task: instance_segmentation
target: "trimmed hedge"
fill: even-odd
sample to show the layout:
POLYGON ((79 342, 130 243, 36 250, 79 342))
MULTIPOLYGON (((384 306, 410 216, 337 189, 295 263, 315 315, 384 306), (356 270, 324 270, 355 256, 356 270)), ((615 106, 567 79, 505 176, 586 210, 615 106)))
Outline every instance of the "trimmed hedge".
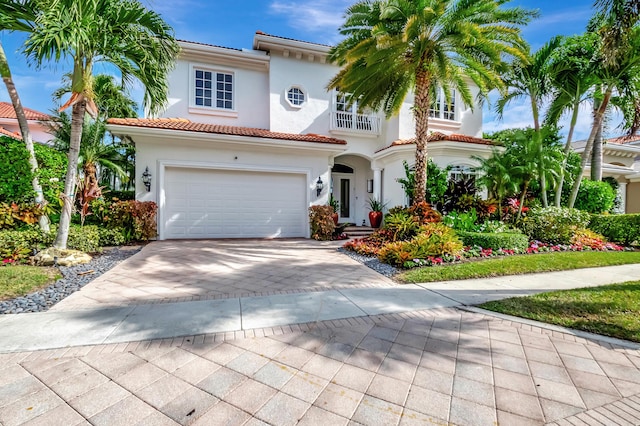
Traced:
POLYGON ((570 244, 573 236, 576 230, 586 228, 590 218, 589 213, 576 209, 572 209, 561 207, 548 207, 546 208, 538 208, 530 210, 525 218, 520 222, 519 227, 530 239, 552 244, 570 244))
POLYGON ((526 235, 518 233, 487 233, 460 231, 456 231, 456 232, 466 246, 479 246, 483 248, 490 248, 495 250, 500 249, 527 250, 529 240, 526 235))
POLYGON ((604 236, 610 241, 627 246, 636 241, 640 242, 640 214, 617 214, 613 215, 592 215, 589 223, 588 228, 604 236))

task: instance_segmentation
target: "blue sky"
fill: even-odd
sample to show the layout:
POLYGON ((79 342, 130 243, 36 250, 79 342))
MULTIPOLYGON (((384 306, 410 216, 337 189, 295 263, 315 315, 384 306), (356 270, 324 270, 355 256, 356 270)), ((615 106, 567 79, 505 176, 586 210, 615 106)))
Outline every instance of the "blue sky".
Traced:
MULTIPOLYGON (((343 21, 344 12, 355 0, 324 0, 306 1, 280 0, 245 0, 233 2, 214 0, 142 0, 149 7, 159 12, 175 30, 177 38, 235 48, 251 48, 254 33, 258 30, 271 34, 324 44, 333 44, 340 40, 337 29, 343 21)), ((512 0, 508 5, 540 10, 541 17, 523 28, 523 35, 535 50, 556 34, 569 35, 581 33, 593 12, 593 0, 512 0)), ((61 75, 70 70, 63 64, 47 66, 37 71, 19 52, 24 37, 19 34, 4 33, 0 37, 8 58, 18 90, 25 106, 45 112, 55 108, 50 94, 59 87, 61 75)), ((530 112, 525 101, 512 104, 501 121, 497 121, 491 110, 485 107, 484 116, 484 131, 492 131, 502 128, 531 126, 530 112)), ((580 117, 577 138, 586 137, 590 123, 590 117, 587 110, 580 117)), ((10 101, 3 85, 0 91, 0 101, 10 101)), ((134 96, 140 94, 140 90, 134 90, 134 96)), ((97 66, 95 71, 100 72, 102 67, 97 66)))

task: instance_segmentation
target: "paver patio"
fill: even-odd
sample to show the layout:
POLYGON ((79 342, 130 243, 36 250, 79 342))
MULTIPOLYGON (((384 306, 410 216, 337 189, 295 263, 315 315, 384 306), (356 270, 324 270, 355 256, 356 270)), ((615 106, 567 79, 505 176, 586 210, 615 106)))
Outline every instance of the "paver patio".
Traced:
POLYGON ((612 424, 635 425, 640 423, 640 351, 485 315, 453 309, 440 309, 266 329, 251 332, 264 336, 216 335, 0 355, 0 423, 7 426, 23 424, 72 425, 160 424, 233 425, 240 424, 381 425, 439 424, 470 425, 612 424))
MULTIPOLYGON (((556 327, 461 308, 426 308, 414 299, 430 292, 429 286, 401 287, 333 250, 336 245, 286 239, 276 251, 272 242, 259 241, 155 243, 88 286, 54 315, 88 317, 102 312, 103 318, 92 326, 67 322, 73 347, 26 352, 0 353, 0 425, 172 425, 176 424, 217 425, 427 425, 640 425, 640 345, 572 332, 556 327), (360 307, 353 317, 249 329, 244 326, 233 331, 188 335, 187 323, 175 324, 176 337, 139 341, 86 345, 93 333, 115 334, 103 326, 115 318, 107 313, 125 310, 139 311, 139 321, 162 321, 166 308, 188 309, 213 298, 222 303, 238 303, 231 298, 265 293, 282 295, 268 298, 273 312, 290 310, 287 299, 297 300, 310 290, 310 297, 335 291, 360 307), (173 260, 193 248, 192 254, 208 253, 194 263, 174 265, 173 260), (185 282, 198 288, 193 296, 181 296, 185 282), (128 292, 138 283, 145 291, 145 296, 128 292), (198 286, 198 275, 207 276, 205 285, 198 286), (295 280, 279 283, 289 272, 295 280), (131 305, 121 309, 102 309, 116 305, 131 305), (328 271, 335 261, 338 273, 328 271), (235 284, 221 284, 226 278, 235 284)), ((562 274, 511 278, 495 283, 484 280, 434 284, 435 296, 472 302, 484 297, 492 298, 554 286, 595 284, 602 280, 591 271, 576 271, 574 280, 562 274)), ((24 329, 53 348, 62 346, 41 330, 33 334, 43 316, 26 314, 0 318, 0 328, 23 318, 24 329)), ((634 276, 638 269, 627 265, 610 271, 614 277, 634 276)), ((250 321, 248 298, 241 312, 244 321, 250 321)), ((297 313, 290 318, 307 318, 297 313)))

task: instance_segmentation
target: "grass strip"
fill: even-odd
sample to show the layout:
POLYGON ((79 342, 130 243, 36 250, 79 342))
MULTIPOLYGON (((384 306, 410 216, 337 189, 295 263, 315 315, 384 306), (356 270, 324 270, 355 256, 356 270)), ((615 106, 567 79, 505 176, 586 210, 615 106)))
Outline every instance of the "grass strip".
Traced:
POLYGON ((53 282, 62 276, 56 268, 48 268, 24 265, 15 265, 0 267, 0 300, 3 300, 25 295, 37 290, 53 282))
POLYGON ((570 270, 574 269, 640 263, 640 252, 610 252, 587 251, 583 252, 559 252, 498 257, 455 264, 418 268, 403 272, 395 277, 400 281, 408 283, 416 283, 467 279, 491 277, 531 273, 570 270))
POLYGON ((594 333, 636 342, 640 342, 640 281, 589 288, 548 292, 530 296, 514 298, 484 303, 480 307, 488 310, 594 333))

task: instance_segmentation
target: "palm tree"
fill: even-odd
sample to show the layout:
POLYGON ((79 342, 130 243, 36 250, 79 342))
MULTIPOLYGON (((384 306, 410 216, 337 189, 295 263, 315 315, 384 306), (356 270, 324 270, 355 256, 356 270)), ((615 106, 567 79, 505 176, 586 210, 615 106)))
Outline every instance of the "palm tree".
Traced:
POLYGON ((492 198, 497 199, 499 208, 500 220, 502 220, 503 216, 502 206, 505 198, 513 194, 518 190, 520 183, 512 173, 514 162, 512 156, 507 152, 502 152, 495 149, 490 157, 486 158, 474 156, 473 158, 480 164, 475 170, 479 172, 478 183, 486 188, 492 198))
MULTIPOLYGON (((42 188, 37 177, 38 163, 35 155, 33 143, 24 111, 17 89, 13 80, 9 65, 1 41, 0 44, 0 74, 5 85, 15 111, 22 138, 29 155, 29 162, 33 176, 32 182, 32 186, 35 193, 35 204, 44 205, 45 201, 42 188)), ((3 5, 3 10, 0 14, 0 31, 4 30, 15 31, 30 31, 33 16, 30 12, 29 2, 23 3, 14 3, 3 5)), ((39 218, 39 225, 42 231, 49 232, 49 221, 46 215, 42 214, 39 218)))
MULTIPOLYGON (((514 100, 522 98, 529 98, 532 110, 534 129, 534 137, 542 140, 540 121, 540 111, 543 101, 549 94, 551 89, 549 73, 549 63, 553 53, 562 40, 558 37, 554 37, 533 54, 528 54, 524 59, 516 59, 505 74, 504 80, 509 89, 508 93, 497 100, 496 107, 498 113, 501 117, 506 107, 514 100)), ((537 161, 540 168, 538 175, 540 183, 543 207, 548 207, 546 174, 542 168, 545 162, 537 161)), ((543 150, 539 150, 539 155, 543 154, 543 150)))
POLYGON ((167 74, 173 66, 179 47, 173 36, 173 31, 156 12, 148 10, 137 0, 49 0, 46 7, 39 10, 32 31, 25 44, 24 51, 29 58, 39 65, 49 61, 58 61, 67 57, 73 64, 71 83, 72 95, 62 108, 72 107, 71 132, 63 209, 61 213, 59 231, 53 246, 57 248, 66 248, 74 196, 79 152, 85 113, 97 114, 93 91, 93 64, 98 61, 110 63, 120 72, 123 81, 130 82, 134 79, 139 80, 145 88, 144 104, 152 114, 159 111, 167 100, 167 74))
MULTIPOLYGON (((429 111, 436 90, 442 88, 448 100, 454 88, 466 105, 473 105, 473 98, 468 79, 476 84, 482 97, 493 88, 504 89, 500 76, 505 67, 505 59, 509 57, 525 58, 524 43, 517 27, 526 23, 537 14, 520 8, 502 9, 503 0, 361 0, 346 10, 346 20, 340 31, 346 38, 330 51, 329 59, 343 68, 330 82, 327 89, 336 89, 349 94, 349 99, 358 101, 358 105, 384 111, 388 117, 398 112, 408 94, 413 91, 416 144, 415 162, 416 174, 415 184, 417 188, 425 188, 426 176, 429 111)), ((424 191, 416 191, 414 204, 425 201, 424 191)))
POLYGON ((595 56, 595 50, 597 43, 597 34, 587 32, 581 35, 563 38, 560 44, 553 54, 549 68, 549 74, 553 88, 554 95, 547 112, 545 122, 555 126, 563 114, 570 113, 571 117, 567 136, 564 148, 564 154, 555 193, 555 206, 560 207, 567 165, 569 156, 572 151, 572 140, 577 122, 580 105, 589 99, 589 95, 597 80, 594 73, 594 64, 592 60, 595 56))
MULTIPOLYGON (((606 50, 605 40, 599 45, 598 54, 594 61, 597 65, 594 70, 594 74, 597 78, 602 95, 599 106, 595 112, 591 131, 581 156, 580 173, 573 185, 568 204, 570 208, 574 206, 582 177, 591 156, 593 146, 614 92, 622 96, 627 96, 637 98, 640 94, 636 76, 640 73, 640 28, 635 26, 630 28, 623 38, 624 43, 615 45, 616 52, 606 50)), ((609 16, 604 19, 605 24, 601 28, 600 33, 606 34, 609 28, 618 24, 609 16)))
MULTIPOLYGON (((98 113, 96 119, 85 119, 79 155, 79 168, 83 173, 83 190, 95 194, 98 199, 101 195, 100 182, 107 180, 99 177, 105 178, 109 176, 125 181, 129 179, 127 172, 128 166, 122 153, 131 147, 118 143, 114 137, 107 139, 106 120, 113 117, 126 118, 137 117, 136 104, 129 96, 127 88, 118 84, 112 75, 98 74, 93 78, 93 94, 98 113), (98 167, 102 173, 98 176, 98 167)), ((57 148, 62 151, 68 152, 70 143, 71 131, 71 121, 67 114, 61 112, 50 127, 56 138, 54 142, 57 148)), ((54 93, 54 99, 59 100, 71 91, 70 76, 65 76, 65 84, 54 93)))

